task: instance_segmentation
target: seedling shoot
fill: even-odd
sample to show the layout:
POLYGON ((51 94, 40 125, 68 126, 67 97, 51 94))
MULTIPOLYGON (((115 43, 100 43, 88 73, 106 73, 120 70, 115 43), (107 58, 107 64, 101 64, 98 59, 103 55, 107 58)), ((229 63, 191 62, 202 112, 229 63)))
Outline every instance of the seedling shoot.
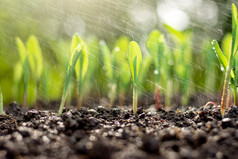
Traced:
POLYGON ((62 114, 65 102, 67 95, 67 93, 69 86, 70 81, 72 76, 75 69, 76 64, 82 51, 83 51, 83 46, 84 48, 83 44, 78 44, 71 56, 70 59, 66 72, 66 74, 64 86, 62 97, 59 110, 58 113, 60 115, 62 114))
POLYGON ((224 54, 221 50, 219 46, 217 41, 215 40, 212 41, 213 48, 223 68, 225 68, 225 76, 223 88, 223 91, 221 99, 221 114, 224 119, 228 95, 229 86, 229 82, 233 90, 234 98, 234 104, 236 104, 237 92, 237 78, 238 74, 237 62, 237 55, 236 57, 238 50, 238 24, 237 9, 235 5, 233 3, 232 6, 232 34, 231 47, 229 53, 228 59, 226 58, 224 54))
POLYGON ((128 59, 130 71, 133 85, 133 114, 136 115, 137 113, 138 90, 138 81, 140 69, 140 67, 142 60, 142 56, 141 51, 139 46, 136 41, 131 41, 129 45, 128 52, 128 59))

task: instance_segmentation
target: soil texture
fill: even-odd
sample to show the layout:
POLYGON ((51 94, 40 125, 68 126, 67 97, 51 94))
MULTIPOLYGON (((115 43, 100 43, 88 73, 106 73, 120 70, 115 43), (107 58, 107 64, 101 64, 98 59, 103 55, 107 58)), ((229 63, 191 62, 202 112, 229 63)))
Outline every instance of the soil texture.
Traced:
POLYGON ((93 109, 84 107, 80 110, 65 110, 61 116, 58 116, 56 112, 50 111, 33 109, 25 111, 21 109, 16 103, 11 103, 5 115, 0 116, 0 159, 7 159, 75 159, 79 158, 86 159, 155 159, 159 158, 164 159, 198 159, 203 158, 232 159, 238 158, 238 107, 232 107, 228 108, 224 119, 221 119, 220 110, 215 107, 209 106, 204 111, 202 107, 187 107, 182 110, 173 110, 167 111, 163 109, 154 110, 153 106, 145 109, 139 108, 136 116, 133 115, 132 110, 126 107, 108 109, 102 106, 98 106, 93 109))

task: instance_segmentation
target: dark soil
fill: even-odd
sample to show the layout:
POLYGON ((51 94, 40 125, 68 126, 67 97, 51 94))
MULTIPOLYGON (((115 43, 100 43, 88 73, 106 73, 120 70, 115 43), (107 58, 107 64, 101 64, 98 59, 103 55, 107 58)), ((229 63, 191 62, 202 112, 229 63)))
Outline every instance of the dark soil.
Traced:
POLYGON ((22 158, 31 159, 42 159, 53 158, 58 159, 63 158, 74 159, 78 158, 87 159, 155 159, 159 158, 166 159, 179 159, 216 158, 220 159, 231 158, 238 158, 238 107, 230 107, 227 111, 224 119, 221 119, 220 111, 213 107, 206 107, 208 109, 187 107, 184 112, 178 111, 166 111, 163 109, 156 111, 152 107, 145 109, 139 108, 137 116, 133 116, 131 109, 119 108, 107 109, 101 106, 96 107, 95 109, 83 108, 79 111, 73 110, 66 111, 60 116, 53 112, 41 110, 39 111, 34 109, 26 111, 21 110, 15 103, 11 103, 7 111, 7 115, 0 116, 0 159, 6 159, 22 158))

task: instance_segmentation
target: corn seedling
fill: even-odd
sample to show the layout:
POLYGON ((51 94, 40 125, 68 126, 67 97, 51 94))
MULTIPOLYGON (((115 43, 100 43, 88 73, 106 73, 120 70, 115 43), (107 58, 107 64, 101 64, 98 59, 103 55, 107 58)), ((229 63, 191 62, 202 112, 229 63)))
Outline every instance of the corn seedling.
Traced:
POLYGON ((20 56, 20 60, 22 67, 22 71, 23 69, 22 73, 24 82, 24 87, 23 104, 23 108, 27 108, 28 102, 28 95, 27 91, 28 87, 29 73, 29 68, 28 53, 23 42, 22 42, 20 38, 17 37, 16 40, 17 45, 19 54, 20 56))
POLYGON ((68 90, 70 81, 72 76, 75 69, 76 64, 82 51, 84 47, 82 43, 79 43, 73 51, 72 55, 71 55, 69 63, 67 69, 66 74, 64 87, 61 101, 60 106, 58 113, 60 115, 62 114, 63 110, 63 109, 67 95, 68 90))
POLYGON ((78 87, 77 91, 78 97, 77 96, 78 102, 77 101, 78 109, 81 109, 82 105, 83 94, 82 92, 83 82, 85 75, 87 71, 88 66, 88 62, 87 51, 85 45, 83 41, 78 35, 74 35, 72 42, 71 48, 71 52, 74 53, 74 51, 80 43, 83 47, 81 53, 79 56, 78 60, 75 67, 75 72, 77 80, 77 87, 78 87))
POLYGON ((191 62, 192 58, 192 54, 191 50, 192 50, 191 44, 192 32, 188 31, 183 31, 185 32, 178 31, 167 25, 164 25, 167 31, 169 32, 175 43, 175 49, 173 53, 174 57, 174 61, 175 65, 174 64, 176 76, 178 77, 181 82, 180 83, 180 89, 182 93, 182 104, 183 106, 187 104, 188 102, 189 97, 190 93, 190 89, 191 89, 188 84, 189 83, 189 79, 191 76, 191 66, 188 64, 191 62))
POLYGON ((163 35, 157 30, 155 30, 151 32, 146 43, 146 46, 151 55, 152 55, 155 67, 155 69, 154 74, 156 75, 155 94, 155 104, 157 109, 159 109, 161 107, 160 98, 160 83, 161 73, 162 59, 164 55, 164 40, 163 35))
POLYGON ((238 61, 236 55, 238 51, 238 24, 237 9, 235 5, 233 3, 232 5, 232 38, 230 44, 229 55, 227 58, 226 55, 221 50, 219 46, 217 41, 215 40, 212 41, 213 48, 222 66, 225 70, 225 77, 224 81, 223 90, 221 101, 221 113, 222 117, 224 117, 225 109, 226 109, 227 99, 229 87, 229 81, 231 86, 231 87, 233 90, 234 100, 234 104, 236 104, 237 92, 237 83, 238 69, 237 64, 238 66, 238 61))
POLYGON ((137 113, 137 107, 138 89, 138 81, 140 69, 142 58, 142 56, 141 51, 139 46, 136 41, 131 41, 129 45, 128 52, 128 59, 130 71, 133 83, 133 114, 136 115, 137 113))
POLYGON ((117 85, 115 79, 115 57, 114 55, 116 54, 111 54, 110 50, 106 43, 103 41, 101 41, 99 45, 101 54, 102 54, 103 58, 104 67, 106 70, 106 74, 109 81, 109 86, 110 88, 108 96, 109 96, 110 101, 109 106, 111 107, 114 103, 116 96, 117 85))
POLYGON ((0 115, 3 115, 3 98, 1 88, 0 86, 0 115))
POLYGON ((37 39, 34 35, 31 35, 28 40, 27 43, 27 48, 29 59, 29 65, 31 69, 31 74, 34 74, 34 76, 36 80, 36 97, 38 97, 39 90, 41 77, 42 76, 43 66, 43 61, 41 49, 39 43, 37 39))

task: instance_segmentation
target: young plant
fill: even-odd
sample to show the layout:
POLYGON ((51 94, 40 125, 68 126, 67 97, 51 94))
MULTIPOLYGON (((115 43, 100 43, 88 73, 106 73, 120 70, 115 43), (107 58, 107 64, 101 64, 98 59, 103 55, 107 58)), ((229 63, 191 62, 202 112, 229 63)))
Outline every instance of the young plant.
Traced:
POLYGON ((162 60, 164 57, 164 38, 162 34, 157 30, 155 30, 151 32, 147 40, 146 45, 147 48, 150 54, 152 55, 155 67, 155 69, 154 74, 156 75, 155 94, 155 105, 158 110, 161 106, 160 99, 160 87, 161 69, 162 60))
POLYGON ((225 77, 224 81, 223 90, 221 101, 221 114, 223 118, 224 116, 225 110, 226 108, 228 91, 229 89, 229 81, 233 90, 234 100, 234 104, 236 104, 237 92, 237 86, 238 66, 238 61, 236 55, 238 51, 238 24, 237 9, 235 5, 233 3, 232 6, 232 34, 231 47, 229 51, 229 55, 227 60, 227 58, 223 53, 220 48, 216 40, 213 40, 212 42, 213 48, 221 64, 226 71, 225 73, 225 77))
POLYGON ((182 104, 183 106, 187 104, 188 102, 189 97, 191 89, 188 84, 189 84, 189 78, 191 78, 191 68, 190 63, 192 59, 192 49, 191 45, 192 39, 192 32, 190 31, 183 31, 183 32, 176 30, 173 28, 167 25, 164 25, 167 31, 169 32, 175 43, 175 48, 173 53, 174 57, 174 61, 175 65, 174 66, 176 75, 181 82, 180 83, 180 89, 182 93, 182 104))
POLYGON ((128 52, 128 59, 130 71, 133 83, 133 114, 136 115, 137 113, 137 107, 138 89, 138 81, 140 69, 141 62, 142 60, 142 56, 141 51, 139 46, 136 41, 131 41, 129 45, 128 52))
POLYGON ((40 85, 40 82, 43 70, 43 61, 41 49, 39 43, 37 39, 34 35, 31 35, 28 39, 27 44, 27 48, 29 59, 29 63, 31 70, 31 74, 34 74, 34 79, 36 79, 36 97, 38 98, 39 89, 40 85))
POLYGON ((102 40, 99 44, 101 54, 102 52, 104 66, 106 70, 106 74, 109 81, 109 86, 110 88, 108 96, 109 96, 110 101, 109 105, 110 107, 114 104, 116 96, 117 84, 115 78, 115 58, 114 54, 111 54, 110 50, 106 43, 103 41, 102 40))
POLYGON ((83 41, 78 35, 74 35, 72 42, 71 49, 72 54, 77 47, 80 43, 83 47, 82 50, 75 67, 75 72, 77 80, 77 92, 78 96, 77 101, 78 109, 81 109, 82 105, 83 94, 82 92, 83 82, 85 75, 87 71, 88 63, 87 51, 85 45, 83 41))
POLYGON ((17 37, 16 40, 17 45, 19 54, 20 56, 20 60, 22 67, 22 71, 24 83, 24 87, 23 104, 23 108, 25 108, 26 110, 28 103, 28 95, 27 91, 28 87, 29 73, 29 68, 28 53, 24 45, 24 44, 21 40, 21 39, 17 37))
POLYGON ((3 115, 3 98, 1 88, 0 86, 0 115, 3 115))
POLYGON ((62 114, 63 110, 63 109, 67 95, 68 90, 70 81, 73 73, 75 69, 76 64, 82 51, 84 47, 82 43, 79 43, 75 49, 73 51, 72 55, 71 55, 69 63, 67 69, 66 74, 64 87, 61 101, 60 106, 58 113, 60 115, 62 114))

